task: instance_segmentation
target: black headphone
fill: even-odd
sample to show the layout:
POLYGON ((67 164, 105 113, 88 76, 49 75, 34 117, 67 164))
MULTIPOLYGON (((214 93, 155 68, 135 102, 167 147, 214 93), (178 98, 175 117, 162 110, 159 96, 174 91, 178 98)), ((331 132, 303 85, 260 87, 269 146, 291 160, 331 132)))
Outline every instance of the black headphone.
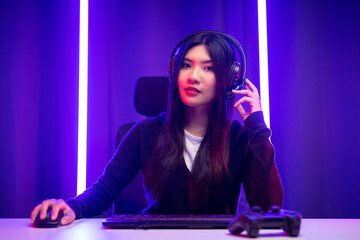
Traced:
POLYGON ((215 31, 197 31, 187 36, 178 43, 174 49, 171 55, 169 63, 169 67, 168 71, 170 80, 174 69, 175 60, 182 45, 186 41, 191 37, 198 34, 205 33, 212 33, 222 37, 229 42, 238 50, 240 58, 240 62, 236 61, 236 56, 230 68, 229 77, 229 82, 226 89, 226 93, 227 97, 231 97, 233 95, 232 90, 236 90, 240 89, 244 86, 245 82, 245 78, 246 64, 245 55, 241 46, 239 42, 235 38, 230 35, 221 32, 215 31))

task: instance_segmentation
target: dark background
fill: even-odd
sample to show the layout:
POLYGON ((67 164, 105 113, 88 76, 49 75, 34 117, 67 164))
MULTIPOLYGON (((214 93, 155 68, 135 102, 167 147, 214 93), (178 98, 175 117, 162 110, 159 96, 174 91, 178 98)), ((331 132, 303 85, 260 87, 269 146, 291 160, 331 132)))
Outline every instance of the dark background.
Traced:
MULTIPOLYGON (((359 149, 360 87, 360 46, 360 5, 359 1, 267 0, 267 7, 269 62, 269 76, 272 141, 276 149, 276 159, 285 190, 284 208, 300 211, 304 217, 329 218, 360 218, 360 187, 358 176, 360 165, 359 149)), ((38 0, 0 0, 0 217, 29 217, 31 209, 45 198, 69 198, 76 195, 78 82, 79 18, 79 2, 71 0, 54 1, 38 0)), ((166 76, 170 53, 178 41, 191 32, 198 30, 217 30, 231 34, 242 43, 247 59, 247 77, 259 88, 257 17, 256 1, 215 0, 167 1, 89 0, 89 23, 88 156, 87 186, 95 181, 114 152, 115 133, 121 124, 142 119, 133 106, 133 93, 136 79, 142 76, 166 76)))

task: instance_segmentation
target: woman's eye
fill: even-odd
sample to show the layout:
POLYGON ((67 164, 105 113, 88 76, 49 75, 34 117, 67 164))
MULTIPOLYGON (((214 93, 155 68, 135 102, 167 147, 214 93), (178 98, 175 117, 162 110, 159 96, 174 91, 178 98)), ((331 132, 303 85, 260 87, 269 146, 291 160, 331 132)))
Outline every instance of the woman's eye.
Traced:
POLYGON ((204 69, 207 71, 213 71, 213 66, 206 66, 204 69))
POLYGON ((191 68, 191 65, 188 63, 183 63, 182 66, 182 68, 191 68))

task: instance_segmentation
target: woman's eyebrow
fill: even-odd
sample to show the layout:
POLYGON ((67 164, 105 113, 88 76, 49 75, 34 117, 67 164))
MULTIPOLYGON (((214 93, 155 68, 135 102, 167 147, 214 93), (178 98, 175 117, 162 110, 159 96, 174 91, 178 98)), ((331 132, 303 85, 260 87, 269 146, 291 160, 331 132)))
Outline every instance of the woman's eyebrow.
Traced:
MULTIPOLYGON (((199 62, 202 64, 212 63, 212 62, 211 58, 210 60, 206 60, 199 62)), ((189 61, 187 62, 193 63, 194 61, 188 58, 184 58, 184 61, 189 61)))

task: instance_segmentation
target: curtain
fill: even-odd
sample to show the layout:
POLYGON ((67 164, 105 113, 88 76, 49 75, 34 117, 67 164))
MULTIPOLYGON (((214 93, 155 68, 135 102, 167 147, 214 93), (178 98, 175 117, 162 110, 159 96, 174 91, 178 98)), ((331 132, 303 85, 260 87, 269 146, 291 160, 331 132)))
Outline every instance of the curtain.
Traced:
POLYGON ((302 212, 305 217, 360 217, 360 208, 356 207, 360 201, 360 186, 357 182, 360 166, 359 155, 357 151, 360 147, 360 130, 358 122, 360 115, 360 82, 358 78, 360 71, 360 59, 360 31, 358 26, 360 5, 357 1, 287 1, 275 0, 268 3, 269 73, 271 116, 271 125, 273 133, 272 140, 276 148, 276 157, 285 190, 285 203, 284 207, 302 212))
MULTIPOLYGON (((355 26, 359 21, 359 5, 348 0, 337 4, 330 1, 275 1, 268 1, 269 70, 272 141, 275 146, 277 163, 285 190, 285 208, 301 211, 305 217, 360 217, 360 209, 353 206, 360 201, 359 184, 355 183, 360 167, 356 151, 359 147, 359 128, 355 122, 359 117, 359 82, 356 78, 359 74, 359 32, 355 26)), ((79 5, 77 1, 5 0, 0 3, 0 190, 0 217, 28 217, 33 207, 46 198, 70 198, 76 195, 77 144, 79 18, 79 5)), ((91 185, 103 171, 105 165, 113 154, 117 128, 122 124, 142 119, 133 106, 133 96, 136 79, 142 76, 167 76, 168 61, 173 48, 178 41, 193 31, 210 29, 229 33, 239 40, 243 47, 247 58, 247 77, 259 88, 257 17, 256 1, 235 0, 161 1, 89 0, 89 53, 87 186, 91 185)))

